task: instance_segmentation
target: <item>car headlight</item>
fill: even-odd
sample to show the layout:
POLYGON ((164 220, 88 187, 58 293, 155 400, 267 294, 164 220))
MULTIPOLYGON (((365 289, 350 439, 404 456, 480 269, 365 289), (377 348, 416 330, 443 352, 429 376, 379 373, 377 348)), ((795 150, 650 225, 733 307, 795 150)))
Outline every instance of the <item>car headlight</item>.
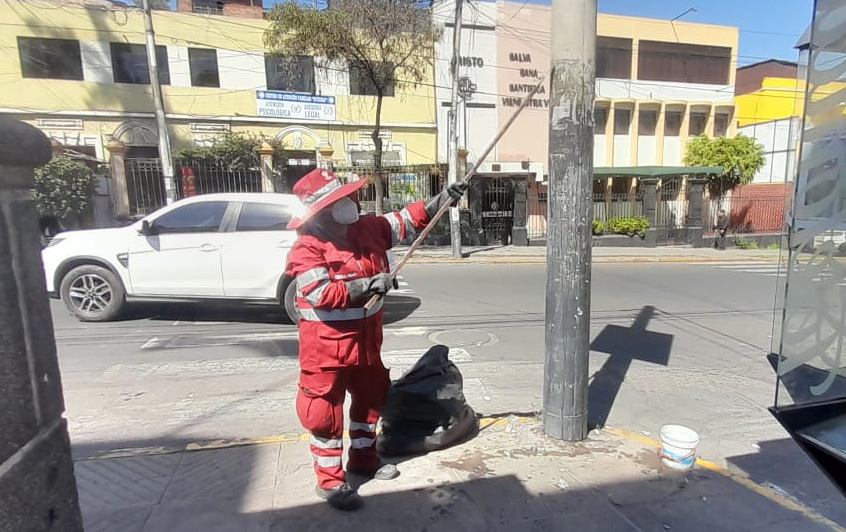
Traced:
POLYGON ((52 247, 60 243, 65 240, 65 238, 59 237, 54 237, 48 242, 47 247, 52 247))

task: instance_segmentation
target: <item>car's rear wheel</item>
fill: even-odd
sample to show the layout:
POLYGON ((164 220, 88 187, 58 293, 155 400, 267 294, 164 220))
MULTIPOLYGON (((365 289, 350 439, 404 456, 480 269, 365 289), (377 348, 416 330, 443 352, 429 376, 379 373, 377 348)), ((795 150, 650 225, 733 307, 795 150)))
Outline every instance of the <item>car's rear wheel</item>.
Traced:
POLYGON ((114 320, 125 307, 125 290, 119 278, 108 269, 93 265, 83 265, 73 269, 63 277, 60 287, 61 297, 68 311, 79 320, 96 322, 114 320))
POLYGON ((299 320, 299 316, 296 305, 296 295, 297 287, 295 281, 291 281, 286 288, 283 299, 283 305, 287 316, 291 323, 297 324, 299 320))

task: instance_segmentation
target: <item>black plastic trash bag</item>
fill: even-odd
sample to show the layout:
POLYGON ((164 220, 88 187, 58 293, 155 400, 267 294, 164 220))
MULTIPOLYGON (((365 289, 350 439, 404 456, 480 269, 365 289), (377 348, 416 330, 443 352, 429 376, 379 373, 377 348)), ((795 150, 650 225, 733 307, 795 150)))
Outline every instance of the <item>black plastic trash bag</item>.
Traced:
POLYGON ((423 454, 456 445, 476 436, 479 430, 479 421, 475 412, 466 402, 463 392, 463 378, 457 367, 448 358, 449 348, 439 345, 433 347, 401 378, 391 386, 386 402, 382 409, 382 431, 377 444, 378 451, 385 456, 403 456, 423 454))

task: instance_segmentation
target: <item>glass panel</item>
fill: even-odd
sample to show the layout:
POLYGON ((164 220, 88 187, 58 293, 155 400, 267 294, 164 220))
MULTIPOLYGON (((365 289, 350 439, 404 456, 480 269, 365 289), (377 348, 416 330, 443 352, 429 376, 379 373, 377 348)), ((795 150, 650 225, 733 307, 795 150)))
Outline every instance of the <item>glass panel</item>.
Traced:
MULTIPOLYGON (((118 83, 139 84, 150 84, 150 79, 146 48, 144 44, 110 43, 114 81, 118 83)), ((156 46, 156 56, 160 85, 170 85, 169 72, 169 66, 166 46, 156 46)))
POLYGON ((199 87, 220 87, 217 53, 215 49, 201 49, 189 48, 189 63, 192 82, 192 86, 199 87))
POLYGON ((83 73, 79 41, 62 39, 48 39, 24 37, 17 37, 22 73, 23 78, 55 79, 68 80, 83 80, 83 73))
POLYGON ((154 225, 159 233, 175 233, 216 232, 219 228, 228 205, 228 202, 203 202, 183 206, 165 214, 154 221, 154 225))
POLYGON ((265 55, 267 86, 269 90, 275 90, 313 94, 315 90, 314 67, 313 57, 307 56, 293 56, 265 55))
POLYGON ((290 212, 285 206, 272 204, 260 203, 245 203, 242 208, 237 225, 236 231, 279 231, 286 230, 287 225, 291 218, 290 212))
POLYGON ((817 0, 812 26, 808 64, 803 69, 806 80, 806 102, 793 204, 788 235, 789 252, 783 314, 776 319, 781 322, 775 328, 779 338, 778 371, 781 386, 776 399, 778 405, 814 403, 827 400, 846 398, 846 262, 846 117, 842 108, 846 105, 846 93, 839 90, 846 81, 846 16, 842 0, 817 0))

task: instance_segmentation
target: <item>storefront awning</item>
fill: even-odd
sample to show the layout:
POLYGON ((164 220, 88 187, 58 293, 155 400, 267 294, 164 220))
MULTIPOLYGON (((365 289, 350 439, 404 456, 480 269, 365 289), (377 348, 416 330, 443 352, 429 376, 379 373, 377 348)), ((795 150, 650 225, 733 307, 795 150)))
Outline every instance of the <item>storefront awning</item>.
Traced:
POLYGON ((718 175, 723 173, 723 167, 718 166, 710 167, 676 166, 636 166, 632 167, 598 167, 594 168, 594 177, 622 177, 655 178, 678 177, 686 175, 718 175))

